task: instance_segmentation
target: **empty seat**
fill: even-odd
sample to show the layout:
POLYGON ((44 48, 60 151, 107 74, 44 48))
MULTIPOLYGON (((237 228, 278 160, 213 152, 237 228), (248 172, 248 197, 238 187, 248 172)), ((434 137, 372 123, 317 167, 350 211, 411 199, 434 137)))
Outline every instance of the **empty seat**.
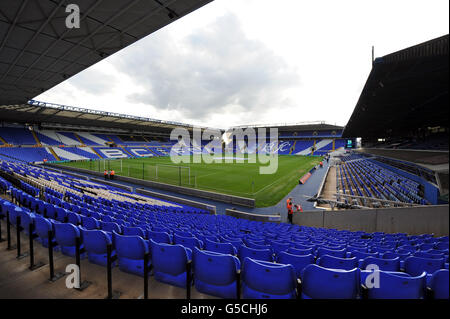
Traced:
POLYGON ((306 255, 313 254, 313 250, 312 248, 306 249, 300 249, 292 247, 290 247, 287 251, 288 253, 296 255, 306 255))
POLYGON ((195 247, 193 257, 193 268, 195 276, 194 284, 196 288, 199 292, 218 297, 229 299, 236 299, 240 298, 240 282, 239 278, 240 274, 240 260, 233 255, 217 253, 209 251, 201 251, 195 247))
POLYGON ((298 277, 299 279, 304 268, 310 264, 314 264, 314 257, 312 254, 306 255, 297 255, 291 254, 287 252, 281 252, 277 257, 277 263, 282 264, 289 264, 293 266, 295 270, 297 279, 298 277))
POLYGON ((117 255, 118 259, 119 269, 125 272, 138 275, 143 277, 145 272, 148 277, 151 263, 150 261, 149 248, 146 241, 142 237, 138 236, 128 236, 120 235, 113 231, 113 237, 115 238, 116 250, 117 255))
MULTIPOLYGON (((108 252, 107 249, 108 245, 112 245, 112 241, 111 236, 107 233, 101 230, 95 230, 81 229, 82 236, 84 245, 88 256, 88 260, 92 263, 107 267, 107 256, 108 252)), ((111 247, 111 256, 114 256, 115 252, 113 252, 111 247)))
MULTIPOLYGON (((77 249, 80 249, 80 254, 83 247, 81 241, 80 229, 76 226, 69 223, 63 224, 65 223, 55 223, 54 226, 55 233, 55 237, 56 241, 60 247, 63 254, 68 256, 75 257, 77 253, 77 249)), ((83 258, 86 256, 82 253, 79 257, 83 258)))
POLYGON ((146 231, 143 229, 139 227, 123 227, 123 235, 130 236, 139 236, 143 238, 144 239, 146 239, 146 231))
POLYGON ((359 269, 347 270, 329 269, 314 264, 306 266, 301 275, 301 286, 302 298, 311 299, 354 299, 358 297, 360 277, 359 276, 359 269))
POLYGON ((320 266, 327 268, 330 268, 346 270, 351 270, 357 268, 358 268, 358 260, 356 257, 350 258, 341 258, 328 255, 324 255, 319 258, 318 259, 316 263, 320 266))
POLYGON ((375 271, 375 274, 370 271, 363 271, 361 274, 361 281, 364 288, 367 291, 366 294, 369 299, 418 299, 423 298, 424 293, 424 289, 426 285, 426 273, 424 272, 418 276, 411 276, 405 273, 397 272, 375 271), (365 287, 365 279, 369 273, 379 276, 378 286, 369 288, 365 287))
POLYGON ((175 286, 187 289, 187 298, 190 299, 190 288, 192 283, 191 266, 191 257, 192 253, 190 249, 180 245, 171 245, 163 243, 157 243, 150 239, 152 261, 154 272, 154 276, 156 280, 175 286))
POLYGON ((147 233, 148 239, 150 239, 156 242, 157 243, 163 243, 170 244, 172 243, 172 239, 170 235, 166 232, 162 232, 152 231, 149 230, 147 233))
POLYGON ((173 238, 175 244, 178 244, 183 246, 192 250, 195 248, 202 248, 203 244, 201 241, 194 237, 188 237, 180 236, 175 234, 173 238))
POLYGON ((428 288, 431 291, 433 298, 438 299, 449 299, 449 270, 447 269, 442 269, 433 273, 430 280, 428 288))
POLYGON ((405 259, 405 272, 413 276, 418 276, 424 271, 428 273, 428 274, 432 274, 438 270, 444 269, 444 265, 445 261, 442 257, 442 259, 423 258, 419 257, 412 256, 405 259))
POLYGON ((219 253, 224 254, 236 255, 236 250, 232 244, 230 243, 224 243, 214 242, 207 239, 206 240, 204 248, 204 249, 210 251, 219 253))
POLYGON ((400 260, 398 257, 393 259, 387 259, 372 257, 366 257, 362 262, 360 266, 361 269, 365 270, 370 265, 377 265, 379 270, 396 272, 400 271, 400 260))
POLYGON ((92 217, 89 217, 81 216, 81 224, 85 229, 90 230, 99 229, 100 227, 99 221, 96 219, 92 217))
POLYGON ((328 255, 341 258, 345 258, 346 256, 346 251, 345 249, 337 250, 329 249, 321 247, 320 246, 317 250, 316 256, 319 258, 320 257, 323 255, 328 255))
POLYGON ((268 262, 254 260, 250 258, 246 258, 243 263, 242 284, 242 288, 243 298, 250 299, 293 299, 297 297, 297 281, 294 267, 291 265, 276 264, 268 262))
POLYGON ((249 258, 257 260, 267 261, 269 262, 273 261, 273 257, 272 252, 270 249, 256 249, 248 247, 242 244, 239 250, 238 256, 241 262, 244 262, 245 258, 249 258))

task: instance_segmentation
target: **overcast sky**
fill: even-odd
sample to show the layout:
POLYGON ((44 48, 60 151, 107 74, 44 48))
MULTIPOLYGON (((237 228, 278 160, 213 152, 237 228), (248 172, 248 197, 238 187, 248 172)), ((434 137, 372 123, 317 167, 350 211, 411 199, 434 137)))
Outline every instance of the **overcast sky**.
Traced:
POLYGON ((317 1, 295 0, 216 0, 211 3, 126 48, 37 97, 37 100, 87 108, 220 128, 249 124, 289 123, 311 121, 325 121, 331 124, 345 125, 352 113, 371 68, 371 46, 375 45, 375 56, 381 56, 449 33, 449 0, 383 0, 373 1, 327 0, 317 1))

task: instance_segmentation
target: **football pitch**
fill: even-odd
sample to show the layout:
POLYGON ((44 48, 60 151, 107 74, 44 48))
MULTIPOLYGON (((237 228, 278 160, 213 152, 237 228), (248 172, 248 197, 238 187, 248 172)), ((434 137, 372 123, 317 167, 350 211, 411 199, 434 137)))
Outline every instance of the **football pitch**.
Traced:
POLYGON ((127 159, 67 162, 60 165, 69 166, 102 172, 106 169, 115 171, 119 175, 187 187, 254 199, 256 207, 266 207, 275 205, 295 187, 302 176, 321 161, 321 157, 278 155, 278 169, 274 174, 266 175, 260 174, 259 169, 263 164, 246 162, 242 163, 203 163, 184 163, 174 164, 169 157, 162 157, 127 159))

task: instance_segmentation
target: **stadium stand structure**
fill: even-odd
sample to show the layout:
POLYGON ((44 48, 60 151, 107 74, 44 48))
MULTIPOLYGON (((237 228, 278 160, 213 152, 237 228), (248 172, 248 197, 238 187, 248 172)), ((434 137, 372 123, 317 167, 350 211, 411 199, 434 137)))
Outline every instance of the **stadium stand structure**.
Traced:
MULTIPOLYGON (((171 151, 175 151, 182 155, 191 155, 197 152, 203 152, 207 142, 203 142, 201 146, 193 146, 173 148, 175 141, 169 141, 169 131, 159 133, 158 140, 150 134, 154 133, 153 128, 147 129, 148 135, 138 135, 131 133, 118 135, 98 133, 93 131, 87 132, 80 121, 78 130, 66 131, 51 129, 39 129, 40 122, 33 125, 22 126, 4 122, 0 130, 0 136, 4 136, 5 146, 10 146, 0 148, 0 154, 27 162, 86 160, 149 157, 160 156, 169 156, 171 151)), ((322 156, 336 150, 345 148, 345 140, 340 138, 342 131, 342 127, 335 127, 334 131, 329 130, 330 125, 319 123, 306 125, 283 126, 278 128, 281 136, 290 137, 274 143, 268 142, 261 145, 256 145, 254 150, 250 150, 245 146, 245 152, 253 152, 276 153, 284 155, 322 156), (296 130, 292 133, 286 133, 286 130, 296 130), (302 130, 306 130, 304 135, 302 130)), ((30 101, 28 105, 40 105, 39 112, 46 112, 48 108, 45 103, 30 101)), ((76 117, 88 114, 87 110, 79 109, 76 117)), ((36 112, 36 108, 31 108, 28 112, 36 112)), ((62 125, 62 129, 69 129, 62 125)), ((53 121, 49 118, 46 122, 53 121)), ((16 107, 16 111, 21 109, 16 107)), ((55 125, 59 123, 55 120, 55 125)))
POLYGON ((330 169, 329 179, 336 178, 335 182, 328 181, 328 185, 335 184, 335 192, 329 187, 327 199, 331 201, 337 197, 339 203, 370 207, 396 206, 396 202, 425 205, 432 204, 448 204, 448 169, 449 165, 448 142, 448 35, 375 59, 373 63, 373 67, 353 113, 342 134, 344 138, 361 137, 362 148, 335 157, 336 166, 330 169))
MULTIPOLYGON (((233 298, 424 298, 427 291, 435 291, 434 297, 448 298, 448 281, 443 280, 448 274, 448 236, 435 239, 432 235, 410 236, 403 234, 366 233, 313 228, 296 225, 254 222, 223 215, 214 216, 200 210, 154 199, 96 183, 80 180, 25 164, 1 161, 0 189, 10 197, 0 200, 1 218, 6 217, 8 245, 12 243, 11 226, 17 229, 16 245, 18 255, 21 255, 21 232, 47 247, 51 244, 49 252, 52 259, 54 249, 58 248, 61 254, 80 260, 87 257, 89 262, 106 267, 110 271, 115 265, 110 256, 117 256, 119 270, 144 277, 144 298, 148 297, 148 279, 151 264, 153 268, 154 280, 186 289, 186 297, 190 299, 193 282, 197 291, 214 297, 233 298), (364 269, 366 264, 378 264, 381 270, 383 283, 392 289, 365 288, 363 279, 372 272, 364 269), (318 285, 327 278, 334 278, 330 285, 318 285)), ((113 280, 108 276, 108 297, 112 297, 113 280)))
MULTIPOLYGON (((61 276, 55 272, 55 261, 59 260, 82 267, 78 293, 98 298, 99 292, 90 295, 86 285, 101 286, 98 265, 106 272, 105 294, 112 299, 121 281, 122 294, 134 288, 126 273, 143 278, 144 298, 161 296, 149 294, 149 288, 160 287, 180 287, 185 297, 263 298, 449 298, 448 264, 449 236, 436 237, 432 234, 412 235, 401 233, 364 232, 251 221, 223 215, 213 215, 193 207, 146 196, 109 185, 54 172, 29 163, 47 160, 89 160, 93 159, 150 156, 167 156, 172 143, 166 138, 173 128, 183 127, 192 131, 193 125, 38 102, 32 98, 108 56, 211 1, 208 0, 175 0, 167 4, 160 1, 149 2, 112 0, 102 4, 81 2, 83 31, 67 30, 58 22, 65 13, 66 4, 46 0, 38 1, 10 1, 1 3, 1 30, 9 30, 0 35, 0 60, 3 70, 0 100, 1 119, 0 136, 0 242, 6 225, 6 241, 1 243, 8 250, 1 250, 0 261, 1 297, 74 297, 66 287, 61 295, 49 293, 52 288, 42 282, 32 286, 27 274, 38 275, 47 270, 36 263, 34 252, 42 248, 48 253, 49 278, 52 283, 61 276), (364 279, 373 272, 365 268, 369 263, 380 266, 381 289, 366 287, 364 279), (28 259, 22 251, 24 238, 28 241, 28 259), (15 249, 17 256, 10 255, 15 249)), ((408 52, 388 56, 377 60, 354 114, 345 129, 318 122, 309 126, 279 125, 281 143, 260 145, 253 152, 271 152, 276 149, 285 155, 321 155, 347 147, 346 138, 360 136, 362 126, 373 139, 385 137, 369 129, 377 127, 388 133, 392 122, 385 121, 385 112, 365 113, 371 86, 388 87, 403 78, 391 65, 405 62, 411 57, 426 57, 413 63, 416 69, 438 71, 415 77, 411 81, 424 81, 417 86, 409 85, 410 98, 390 111, 402 118, 416 101, 416 109, 426 109, 435 118, 448 118, 448 112, 441 109, 441 101, 448 98, 448 36, 408 52), (419 88, 431 83, 435 93, 432 100, 418 96, 419 88), (443 52, 447 68, 441 59, 433 58, 443 52), (380 83, 378 74, 391 74, 385 78, 380 83)), ((424 198, 414 179, 401 177, 384 163, 353 155, 343 159, 341 166, 346 187, 353 185, 352 191, 423 203, 430 200, 425 189, 424 198), (417 187, 418 192, 406 195, 402 192, 417 187)), ((404 117, 413 126, 426 117, 404 117)), ((427 117, 421 124, 432 126, 436 123, 427 117)), ((377 96, 391 97, 377 89, 377 96)), ((393 133, 406 127, 397 124, 393 133)))

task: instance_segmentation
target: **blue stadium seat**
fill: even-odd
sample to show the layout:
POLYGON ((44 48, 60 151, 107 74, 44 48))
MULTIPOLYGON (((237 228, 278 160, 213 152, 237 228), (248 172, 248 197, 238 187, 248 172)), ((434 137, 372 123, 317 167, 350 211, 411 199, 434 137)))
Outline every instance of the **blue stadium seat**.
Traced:
POLYGON ((317 250, 316 257, 320 257, 323 255, 328 255, 341 258, 345 258, 346 256, 346 251, 345 249, 337 250, 329 249, 321 247, 320 246, 317 250))
POLYGON ((371 271, 362 271, 361 276, 361 282, 364 288, 363 293, 364 297, 371 299, 419 299, 423 298, 426 284, 426 274, 424 271, 421 275, 413 277, 408 274, 400 272, 378 271, 373 272, 371 271), (365 282, 368 274, 377 275, 379 276, 378 287, 366 288, 365 282))
POLYGON ((89 217, 81 216, 81 226, 86 229, 88 230, 92 230, 99 229, 100 227, 99 221, 96 219, 92 217, 89 217))
POLYGON ((301 283, 301 288, 302 298, 309 299, 354 299, 358 298, 360 278, 358 269, 348 270, 329 269, 314 264, 306 266, 301 275, 302 280, 301 283))
POLYGON ((193 257, 193 268, 195 276, 194 284, 196 288, 199 292, 218 297, 229 299, 240 299, 240 262, 238 258, 229 254, 224 254, 207 251, 201 251, 195 247, 193 257))
POLYGON ((434 259, 411 256, 405 259, 405 272, 413 276, 419 276, 424 270, 428 274, 432 274, 438 270, 444 269, 444 265, 445 261, 444 259, 434 259))
POLYGON ((150 275, 148 271, 151 265, 149 249, 147 242, 143 238, 139 236, 128 236, 120 235, 113 230, 113 237, 115 238, 116 248, 116 252, 118 257, 119 269, 125 272, 133 274, 140 276, 144 276, 145 271, 147 270, 146 276, 150 275))
POLYGON ((89 230, 81 228, 81 233, 84 245, 86 251, 88 256, 88 260, 92 263, 107 267, 107 287, 108 293, 107 298, 111 300, 114 296, 118 297, 118 294, 113 295, 112 284, 112 269, 115 265, 115 261, 117 260, 117 256, 115 252, 112 247, 112 242, 111 235, 101 230, 89 230))
POLYGON ((428 287, 431 293, 433 298, 438 299, 449 299, 449 270, 447 269, 443 269, 435 271, 431 277, 428 287))
POLYGON ((206 240, 204 244, 204 249, 208 251, 224 254, 236 255, 236 250, 232 244, 230 243, 222 243, 210 241, 211 240, 207 239, 206 240))
POLYGON ((317 259, 316 264, 325 268, 331 268, 345 270, 351 270, 357 268, 358 268, 358 260, 356 257, 350 258, 343 258, 335 257, 328 255, 324 255, 317 259))
POLYGON ((289 253, 295 255, 306 255, 313 254, 313 250, 312 248, 306 249, 300 249, 292 247, 291 247, 286 251, 289 253))
POLYGON ((244 245, 240 245, 242 246, 239 248, 238 256, 242 264, 247 257, 252 259, 271 262, 272 260, 273 262, 273 255, 271 250, 269 249, 256 249, 248 247, 244 245))
POLYGON ((107 249, 108 245, 111 245, 111 257, 115 255, 115 252, 112 251, 112 242, 111 235, 101 230, 87 229, 81 228, 81 233, 86 252, 88 256, 88 260, 92 263, 106 267, 107 265, 107 261, 108 253, 107 249))
POLYGON ((171 244, 172 242, 172 237, 166 232, 149 231, 147 233, 148 239, 150 239, 156 242, 157 243, 162 243, 171 244))
POLYGON ((306 255, 296 255, 286 252, 282 252, 278 254, 277 259, 277 263, 282 264, 289 264, 293 266, 295 270, 297 279, 298 277, 299 279, 304 268, 310 264, 314 264, 315 259, 313 255, 312 254, 306 255))
POLYGON ((157 243, 150 239, 151 255, 153 266, 155 280, 186 289, 186 298, 190 300, 190 294, 192 282, 192 272, 191 268, 192 252, 189 248, 186 248, 181 245, 172 245, 164 243, 157 243))
POLYGON ((78 289, 83 290, 88 287, 91 283, 87 281, 81 281, 81 259, 85 259, 85 250, 81 237, 80 228, 69 223, 65 224, 56 222, 54 225, 55 237, 56 241, 60 247, 63 254, 68 256, 75 257, 76 261, 79 271, 79 278, 78 289))
POLYGON ((366 257, 363 261, 360 266, 362 266, 360 268, 364 270, 367 269, 368 264, 369 265, 374 265, 378 266, 379 270, 387 271, 396 272, 400 271, 400 259, 401 258, 397 257, 393 259, 388 259, 372 257, 366 257))
POLYGON ((143 229, 139 227, 123 227, 122 230, 123 231, 123 235, 130 236, 139 236, 146 240, 147 236, 147 232, 143 229))
POLYGON ((174 244, 178 244, 190 249, 193 250, 196 248, 203 248, 203 244, 201 241, 194 237, 187 237, 181 236, 174 234, 173 238, 174 242, 174 244))
POLYGON ((242 288, 243 298, 248 299, 293 299, 297 298, 297 280, 294 267, 291 265, 276 264, 268 262, 254 260, 250 258, 245 258, 243 265, 242 280, 242 288))

